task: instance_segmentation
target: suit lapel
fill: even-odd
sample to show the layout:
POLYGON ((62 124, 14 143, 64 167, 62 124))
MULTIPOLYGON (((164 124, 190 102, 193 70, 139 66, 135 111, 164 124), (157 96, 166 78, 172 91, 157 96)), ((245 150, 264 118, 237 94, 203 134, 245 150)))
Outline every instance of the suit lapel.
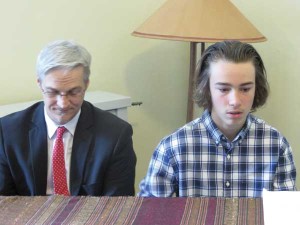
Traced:
MULTIPOLYGON (((48 154, 47 133, 47 129, 45 120, 44 115, 44 104, 40 104, 37 108, 33 114, 31 127, 29 131, 29 136, 30 150, 34 183, 33 186, 33 191, 35 195, 45 195, 47 186, 47 176, 48 154)), ((84 169, 87 162, 87 159, 93 137, 93 111, 91 106, 85 102, 84 102, 82 106, 81 113, 74 135, 72 153, 71 158, 70 181, 70 191, 72 195, 78 195, 81 185, 83 181, 84 169)))
POLYGON ((47 179, 47 163, 48 159, 47 140, 47 130, 45 121, 44 116, 44 104, 40 104, 36 110, 33 114, 32 121, 32 125, 29 131, 29 138, 31 158, 34 183, 34 191, 35 195, 46 195, 47 179))
POLYGON ((70 191, 72 195, 78 195, 84 177, 84 169, 87 162, 87 158, 90 150, 93 137, 93 113, 91 106, 84 102, 81 109, 81 114, 78 121, 75 132, 73 141, 73 145, 71 159, 70 182, 70 191))

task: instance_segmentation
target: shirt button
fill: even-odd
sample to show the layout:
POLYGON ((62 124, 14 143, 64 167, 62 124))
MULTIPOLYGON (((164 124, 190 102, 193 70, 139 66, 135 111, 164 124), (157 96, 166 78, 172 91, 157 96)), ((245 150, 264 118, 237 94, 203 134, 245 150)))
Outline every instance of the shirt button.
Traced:
POLYGON ((226 187, 230 187, 230 182, 228 180, 226 183, 226 187))
POLYGON ((229 153, 227 156, 228 161, 229 160, 230 160, 231 157, 229 153))

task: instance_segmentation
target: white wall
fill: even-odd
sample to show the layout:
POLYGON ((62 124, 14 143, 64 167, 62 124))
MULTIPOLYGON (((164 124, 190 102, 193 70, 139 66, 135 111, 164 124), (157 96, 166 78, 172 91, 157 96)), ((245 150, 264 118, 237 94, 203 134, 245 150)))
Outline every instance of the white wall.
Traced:
MULTIPOLYGON (((0 15, 1 36, 0 66, 2 74, 0 76, 0 104, 5 104, 41 98, 35 79, 35 63, 37 54, 44 45, 50 41, 57 39, 72 39, 84 45, 91 53, 93 58, 90 90, 103 90, 131 96, 133 101, 143 101, 142 106, 129 108, 129 122, 134 126, 134 145, 138 158, 136 184, 142 179, 146 172, 151 154, 161 138, 185 123, 189 60, 189 43, 146 39, 131 36, 131 32, 147 19, 165 1, 137 0, 126 1, 92 0, 88 1, 74 0, 58 0, 46 1, 38 0, 18 1, 14 0, 8 1, 0 0, 1 4, 0 15)), ((299 23, 300 19, 300 2, 295 0, 279 1, 267 0, 263 1, 255 0, 250 1, 234 0, 232 1, 261 32, 268 38, 267 42, 254 44, 263 57, 267 69, 272 92, 267 105, 257 113, 282 132, 292 144, 297 165, 300 169, 300 145, 299 132, 295 132, 300 125, 299 113, 300 109, 299 94, 296 90, 300 81, 299 55, 300 51, 298 43, 300 39, 299 23)), ((300 187, 300 179, 297 186, 300 187)))

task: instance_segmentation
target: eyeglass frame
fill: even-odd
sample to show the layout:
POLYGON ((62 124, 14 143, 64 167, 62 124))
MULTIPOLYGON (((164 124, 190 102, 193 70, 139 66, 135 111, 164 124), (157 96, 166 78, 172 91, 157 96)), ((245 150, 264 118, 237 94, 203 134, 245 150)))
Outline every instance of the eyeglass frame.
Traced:
POLYGON ((76 98, 83 95, 85 93, 86 89, 81 89, 78 87, 79 88, 74 88, 70 90, 63 94, 63 93, 57 90, 46 91, 42 88, 41 87, 42 92, 46 97, 51 98, 57 98, 58 96, 62 97, 64 96, 68 98, 70 97, 72 98, 76 98))

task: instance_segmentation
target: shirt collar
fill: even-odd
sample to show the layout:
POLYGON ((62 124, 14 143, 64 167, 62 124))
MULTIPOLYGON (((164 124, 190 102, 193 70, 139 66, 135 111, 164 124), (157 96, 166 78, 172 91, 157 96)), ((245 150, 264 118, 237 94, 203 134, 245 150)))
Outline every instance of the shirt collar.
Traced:
MULTIPOLYGON (((226 140, 226 138, 223 134, 218 128, 212 119, 210 112, 207 110, 205 110, 202 116, 203 123, 205 127, 208 131, 217 144, 221 142, 222 141, 226 140)), ((239 140, 242 140, 247 134, 251 126, 252 121, 252 117, 251 114, 248 114, 245 125, 243 127, 234 139, 233 142, 235 142, 239 140)))
MULTIPOLYGON (((239 137, 239 140, 241 140, 245 138, 249 131, 252 123, 252 115, 249 113, 247 117, 246 122, 243 127, 238 134, 237 137, 239 137)), ((236 138, 235 139, 236 141, 236 138)))
POLYGON ((63 127, 67 128, 68 132, 72 134, 73 137, 74 135, 76 126, 81 112, 81 108, 78 112, 69 122, 63 125, 58 125, 52 121, 50 117, 48 115, 45 108, 44 109, 44 114, 47 127, 48 138, 49 137, 51 139, 55 133, 57 128, 60 126, 65 126, 63 127))

